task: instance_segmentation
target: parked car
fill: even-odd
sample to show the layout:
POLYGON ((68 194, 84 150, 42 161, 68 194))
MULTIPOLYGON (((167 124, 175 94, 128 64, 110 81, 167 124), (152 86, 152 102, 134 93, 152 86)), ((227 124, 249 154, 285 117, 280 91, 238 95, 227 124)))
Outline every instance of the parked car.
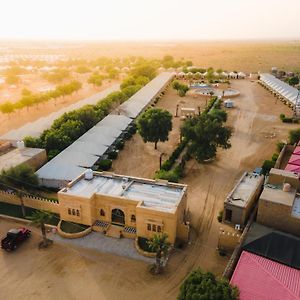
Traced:
POLYGON ((7 251, 12 251, 14 250, 21 244, 30 237, 31 233, 31 231, 26 228, 19 228, 17 229, 10 229, 7 233, 6 237, 5 238, 1 240, 1 248, 7 251))

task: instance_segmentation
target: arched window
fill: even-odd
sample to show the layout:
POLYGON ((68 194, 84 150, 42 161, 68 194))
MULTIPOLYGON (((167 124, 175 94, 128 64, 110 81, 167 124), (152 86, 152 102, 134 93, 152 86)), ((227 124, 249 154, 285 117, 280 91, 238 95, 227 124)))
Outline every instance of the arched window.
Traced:
POLYGON ((68 208, 68 214, 71 215, 72 213, 71 208, 68 208))
POLYGON ((100 209, 100 216, 105 216, 105 211, 102 209, 100 209))
POLYGON ((80 216, 80 212, 77 208, 76 213, 76 215, 79 217, 80 216))
POLYGON ((136 216, 135 215, 131 215, 131 222, 134 222, 135 224, 136 220, 136 216))
POLYGON ((72 209, 72 215, 74 215, 75 217, 76 213, 75 209, 72 209))

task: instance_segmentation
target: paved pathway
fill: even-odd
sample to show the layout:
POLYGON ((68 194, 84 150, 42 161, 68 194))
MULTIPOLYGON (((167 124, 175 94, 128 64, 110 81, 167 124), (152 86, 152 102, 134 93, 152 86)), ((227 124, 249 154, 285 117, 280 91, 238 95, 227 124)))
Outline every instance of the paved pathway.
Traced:
POLYGON ((135 248, 134 241, 133 239, 123 238, 119 239, 108 237, 101 233, 96 232, 92 232, 84 237, 76 239, 69 239, 63 238, 57 234, 50 233, 48 237, 60 243, 64 243, 84 248, 96 250, 100 252, 108 253, 129 258, 143 261, 149 263, 153 263, 155 259, 151 258, 145 257, 139 254, 135 248))

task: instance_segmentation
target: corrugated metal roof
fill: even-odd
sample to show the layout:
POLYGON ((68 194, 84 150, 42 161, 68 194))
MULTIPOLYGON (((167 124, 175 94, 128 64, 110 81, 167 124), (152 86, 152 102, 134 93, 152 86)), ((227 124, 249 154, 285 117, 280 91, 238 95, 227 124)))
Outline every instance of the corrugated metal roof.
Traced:
POLYGON ((263 300, 293 300, 300 299, 300 271, 265 258, 245 251, 243 251, 237 265, 231 280, 231 284, 237 286, 240 292, 240 300, 252 300, 256 299, 263 300))
POLYGON ((267 73, 264 73, 260 75, 260 80, 271 88, 289 101, 293 104, 295 104, 298 92, 298 90, 284 82, 272 75, 267 73))
POLYGON ((119 110, 120 114, 127 116, 131 118, 136 118, 153 99, 170 80, 174 77, 174 73, 164 72, 160 74, 140 90, 135 94, 127 101, 120 105, 119 110))

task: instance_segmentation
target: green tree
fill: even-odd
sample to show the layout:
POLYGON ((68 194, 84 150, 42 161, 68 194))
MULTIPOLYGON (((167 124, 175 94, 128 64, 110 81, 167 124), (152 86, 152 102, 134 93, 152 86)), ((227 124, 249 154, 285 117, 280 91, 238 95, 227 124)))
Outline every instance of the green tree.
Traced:
POLYGON ((299 142, 300 140, 300 129, 293 129, 295 130, 290 130, 289 133, 289 140, 290 144, 294 144, 299 142))
POLYGON ((299 83, 299 77, 295 76, 288 79, 288 84, 292 86, 298 85, 299 83))
POLYGON ((231 130, 223 125, 221 120, 213 115, 209 114, 201 114, 200 116, 196 116, 191 119, 186 119, 181 129, 181 133, 188 141, 187 152, 199 162, 203 162, 204 161, 216 157, 217 148, 220 147, 226 149, 231 147, 229 140, 231 136, 231 130))
POLYGON ((163 142, 168 140, 168 135, 172 128, 172 115, 168 111, 156 108, 152 108, 143 113, 138 119, 137 123, 137 127, 140 134, 144 141, 145 142, 155 142, 155 149, 157 149, 157 144, 159 140, 163 142))
POLYGON ((10 85, 16 85, 20 82, 20 78, 16 75, 8 75, 6 78, 6 83, 10 85))
POLYGON ((20 200, 21 207, 22 211, 22 214, 25 219, 26 215, 26 212, 23 200, 23 196, 24 192, 30 190, 34 185, 38 185, 38 178, 34 171, 31 167, 26 164, 22 164, 15 167, 12 167, 7 170, 2 170, 2 171, 0 175, 0 180, 6 184, 15 188, 16 193, 20 200))
POLYGON ((5 114, 9 114, 13 112, 14 112, 15 108, 14 104, 12 102, 8 101, 4 102, 4 103, 0 105, 0 111, 5 114))
POLYGON ((39 248, 45 248, 49 246, 54 241, 47 239, 46 233, 46 229, 45 224, 49 223, 53 218, 54 217, 53 214, 47 211, 35 211, 29 218, 35 225, 41 228, 42 237, 42 241, 39 244, 39 248))
POLYGON ((103 77, 104 76, 97 74, 99 73, 93 73, 88 79, 88 83, 92 84, 96 86, 100 86, 102 85, 103 77))
POLYGON ((88 67, 84 65, 81 65, 76 68, 76 72, 80 74, 83 74, 91 72, 91 71, 88 67))
POLYGON ((237 288, 230 285, 227 281, 223 280, 218 280, 215 275, 209 272, 205 273, 199 269, 192 272, 185 280, 181 286, 179 295, 177 300, 196 300, 200 299, 227 300, 239 300, 239 292, 237 288))
POLYGON ((149 78, 149 80, 152 80, 156 75, 156 69, 149 63, 146 63, 139 65, 132 69, 131 73, 134 77, 138 77, 141 76, 149 78))
POLYGON ((162 264, 162 259, 166 257, 170 248, 171 244, 168 241, 168 236, 165 232, 161 234, 154 234, 152 238, 149 239, 148 243, 149 249, 156 253, 155 266, 155 274, 159 274, 161 272, 162 264))

